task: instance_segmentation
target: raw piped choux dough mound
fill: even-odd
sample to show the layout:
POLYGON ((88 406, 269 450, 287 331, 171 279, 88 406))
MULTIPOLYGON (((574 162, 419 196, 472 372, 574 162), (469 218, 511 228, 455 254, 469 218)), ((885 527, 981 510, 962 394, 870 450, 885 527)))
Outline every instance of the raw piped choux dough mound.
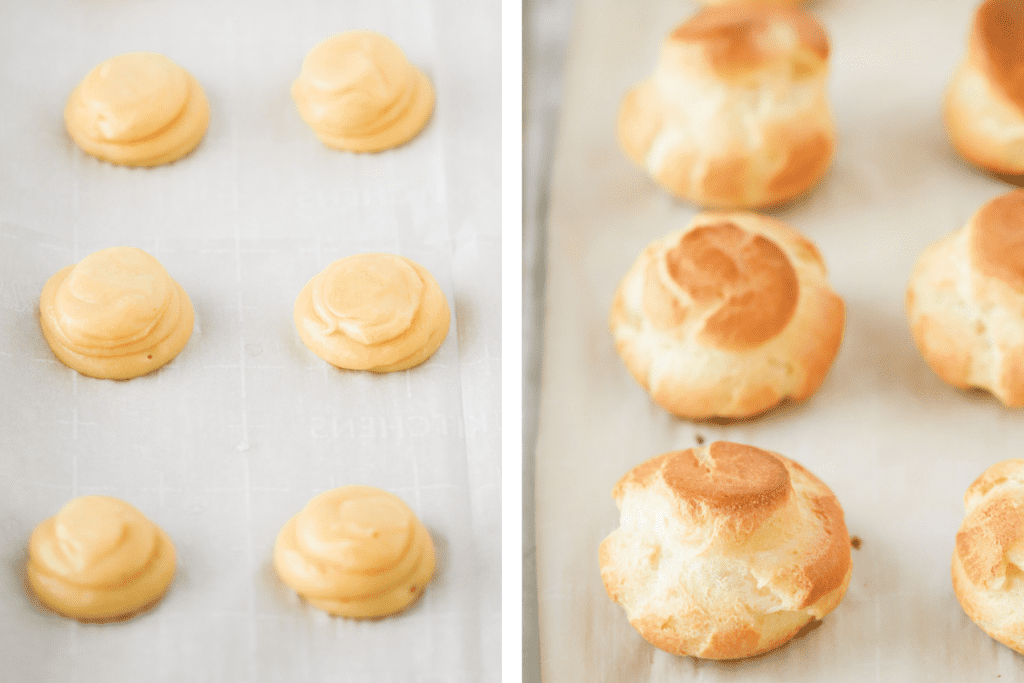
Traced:
POLYGON ((1024 568, 1024 458, 1000 462, 987 469, 968 489, 964 497, 965 517, 956 536, 951 570, 954 590, 966 614, 991 637, 1024 655, 1024 581, 1021 573, 1024 568))
POLYGON ((86 153, 114 164, 145 167, 172 162, 186 155, 199 144, 208 126, 210 111, 205 93, 193 76, 165 56, 147 52, 132 52, 109 59, 92 70, 71 94, 64 112, 66 127, 72 138, 86 153))
POLYGON ((718 208, 753 208, 783 203, 804 193, 820 180, 830 165, 834 147, 834 125, 825 87, 830 49, 827 35, 815 19, 801 10, 778 5, 742 4, 705 8, 673 31, 664 44, 654 74, 642 81, 625 96, 619 112, 618 131, 620 144, 630 158, 672 194, 703 206, 718 208))
POLYGON ((942 380, 956 388, 984 388, 1009 407, 1024 406, 1024 190, 1014 190, 987 203, 972 216, 964 227, 924 250, 912 272, 906 296, 906 307, 913 338, 924 359, 942 380))
POLYGON ((171 361, 184 347, 193 330, 194 312, 190 299, 182 288, 153 256, 134 247, 114 247, 98 251, 56 273, 44 286, 40 300, 40 322, 44 336, 55 354, 64 364, 86 376, 110 379, 128 379, 149 373, 171 361))
POLYGON ((843 335, 844 303, 829 285, 824 264, 816 246, 789 226, 769 217, 743 212, 707 212, 697 215, 688 226, 652 243, 644 250, 619 285, 613 301, 609 322, 616 348, 633 377, 646 389, 657 404, 679 416, 695 419, 749 417, 774 406, 785 398, 804 400, 820 387, 837 353, 843 335))
POLYGON ((371 31, 352 31, 333 36, 314 47, 305 57, 299 78, 293 84, 292 95, 301 116, 325 146, 355 152, 377 152, 400 146, 413 138, 425 126, 433 111, 435 91, 426 75, 410 63, 398 45, 384 35, 371 31))
POLYGON ((175 552, 172 542, 164 532, 135 508, 122 500, 105 496, 85 496, 70 501, 56 515, 40 524, 32 534, 29 546, 28 578, 31 589, 43 604, 62 615, 83 621, 109 621, 130 617, 152 606, 163 596, 172 580, 175 569, 175 552))
POLYGON ((344 369, 390 372, 411 368, 427 360, 440 346, 446 337, 450 322, 450 310, 438 283, 425 268, 409 259, 391 254, 370 253, 350 256, 333 262, 302 289, 295 303, 294 318, 299 335, 308 348, 331 364, 344 369))
POLYGON ((969 36, 966 57, 957 68, 947 91, 944 111, 947 130, 956 150, 970 162, 993 173, 1015 175, 1024 174, 1024 5, 1018 0, 986 0, 977 8, 969 36))
POLYGON ((852 573, 849 539, 841 506, 829 488, 800 465, 780 455, 750 446, 716 441, 708 446, 665 454, 636 466, 612 490, 621 513, 620 526, 601 543, 599 555, 602 579, 609 596, 624 608, 631 624, 648 642, 669 653, 713 659, 729 659, 753 656, 782 645, 813 619, 821 619, 838 606, 844 595, 852 573))
POLYGON ((287 522, 278 536, 274 551, 274 566, 282 581, 315 607, 334 615, 357 618, 382 617, 402 611, 418 598, 433 575, 435 560, 433 544, 427 529, 408 506, 397 496, 374 487, 351 485, 331 490, 314 497, 300 513, 287 522))

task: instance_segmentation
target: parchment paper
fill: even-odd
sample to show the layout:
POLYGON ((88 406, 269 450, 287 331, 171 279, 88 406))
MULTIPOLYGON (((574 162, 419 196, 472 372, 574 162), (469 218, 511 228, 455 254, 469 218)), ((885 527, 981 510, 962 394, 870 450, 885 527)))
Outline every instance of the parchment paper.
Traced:
POLYGON ((0 681, 497 681, 500 669, 500 327, 499 2, 384 0, 378 2, 57 1, 7 4, 0 12, 0 604, 0 681), (277 579, 270 562, 279 528, 315 494, 350 482, 383 487, 403 497, 427 525, 438 548, 438 569, 422 600, 401 616, 371 622, 333 618, 304 604, 277 579), (196 310, 196 327, 183 353, 160 371, 125 383, 85 378, 57 362, 38 330, 38 294, 47 277, 98 248, 133 245, 153 253, 189 294, 196 310), (25 549, 31 530, 73 497, 90 493, 122 497, 164 528, 177 546, 178 573, 166 597, 153 611, 124 623, 86 626, 54 615, 35 603, 23 589, 25 549), (301 286, 334 259, 367 250, 400 253, 421 263, 436 276, 453 310, 452 330, 437 354, 417 369, 385 375, 339 371, 304 348, 292 323, 292 305, 301 286), (372 156, 327 150, 299 118, 288 92, 308 49, 335 32, 372 28, 390 36, 432 80, 438 94, 434 117, 420 136, 404 147, 372 156), (129 170, 100 162, 78 151, 63 129, 63 106, 74 85, 98 62, 131 49, 162 52, 193 73, 206 91, 213 115, 206 137, 192 154, 173 165, 129 170))
POLYGON ((696 208, 670 197, 630 163, 615 141, 616 110, 625 91, 653 68, 663 37, 696 9, 696 4, 673 1, 577 0, 551 193, 544 365, 536 471, 538 567, 542 671, 546 683, 616 681, 853 681, 1024 680, 1024 660, 989 638, 964 615, 951 589, 949 564, 966 488, 991 463, 1021 455, 1024 415, 979 392, 961 392, 944 385, 923 362, 911 340, 902 304, 908 276, 922 249, 962 225, 982 203, 1012 188, 969 167, 950 149, 940 120, 944 87, 964 51, 973 1, 819 0, 808 5, 830 32, 833 50, 830 92, 838 124, 839 150, 826 180, 805 200, 773 213, 809 236, 823 252, 834 286, 847 302, 847 326, 841 351, 824 385, 808 402, 786 405, 759 419, 728 424, 677 420, 653 404, 616 356, 605 321, 616 284, 645 244, 686 223, 696 208), (617 480, 636 464, 663 452, 693 446, 698 438, 740 441, 783 453, 807 466, 833 489, 844 506, 849 532, 862 540, 845 600, 820 626, 772 653, 748 660, 717 663, 667 655, 644 642, 602 588, 597 561, 597 546, 619 523, 610 491, 617 480))

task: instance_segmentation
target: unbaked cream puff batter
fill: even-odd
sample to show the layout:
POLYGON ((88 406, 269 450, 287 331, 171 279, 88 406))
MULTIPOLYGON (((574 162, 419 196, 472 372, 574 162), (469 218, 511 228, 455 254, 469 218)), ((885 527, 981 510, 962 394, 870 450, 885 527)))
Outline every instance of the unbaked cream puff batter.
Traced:
POLYGON ((32 590, 44 605, 65 616, 84 621, 106 621, 130 617, 154 604, 163 596, 172 580, 175 569, 175 549, 167 535, 133 506, 121 500, 105 496, 85 496, 70 501, 55 516, 44 521, 34 530, 29 543, 28 579, 32 590))
POLYGON ((142 250, 131 247, 113 247, 98 251, 56 273, 44 286, 40 300, 40 322, 44 336, 55 354, 64 364, 87 376, 111 379, 128 379, 149 373, 169 362, 180 352, 190 337, 194 321, 193 307, 186 293, 155 258, 142 250))
POLYGON ((450 322, 450 311, 444 295, 436 281, 425 268, 409 259, 392 254, 370 253, 351 256, 333 262, 302 289, 295 303, 294 316, 299 335, 307 346, 323 359, 340 368, 381 372, 403 370, 422 363, 438 349, 446 336, 450 322))
POLYGON ((339 616, 362 618, 385 616, 402 611, 420 596, 432 576, 435 564, 434 548, 429 533, 410 508, 397 496, 374 487, 350 485, 328 491, 313 498, 300 513, 287 522, 278 536, 274 552, 274 566, 281 579, 314 607, 339 616))
POLYGON ((387 37, 372 31, 352 31, 333 36, 314 47, 304 59, 300 75, 292 86, 292 95, 301 116, 326 146, 356 152, 377 152, 396 147, 410 140, 425 126, 432 113, 435 95, 431 83, 424 73, 409 63, 400 47, 387 37))
POLYGON ((94 68, 71 94, 64 113, 67 130, 76 143, 88 154, 115 164, 131 166, 153 166, 177 160, 197 146, 206 131, 210 116, 208 101, 199 83, 186 71, 163 55, 146 52, 132 52, 111 58, 94 68))

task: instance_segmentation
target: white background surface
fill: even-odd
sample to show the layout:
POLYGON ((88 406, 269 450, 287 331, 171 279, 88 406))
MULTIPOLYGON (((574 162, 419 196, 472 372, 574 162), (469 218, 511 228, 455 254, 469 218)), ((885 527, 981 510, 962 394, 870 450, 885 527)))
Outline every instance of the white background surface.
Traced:
POLYGON ((808 4, 830 33, 833 49, 830 89, 839 133, 838 152, 827 178, 807 199, 773 213, 809 236, 823 252, 833 283, 848 305, 846 334, 838 357, 820 392, 800 405, 787 405, 757 420, 724 424, 681 421, 658 409, 631 379, 614 350, 605 322, 616 283, 646 244, 687 222, 696 209, 667 195, 627 160, 614 139, 617 108, 624 92, 653 68, 663 37, 696 9, 696 4, 665 1, 578 0, 569 47, 550 201, 543 376, 536 478, 541 655, 544 683, 701 680, 788 681, 1024 680, 1022 657, 985 636, 962 612, 950 587, 949 564, 966 488, 989 464, 1020 455, 1024 416, 980 392, 961 392, 943 385, 920 358, 910 338, 902 306, 906 282, 916 258, 927 245, 962 225, 980 205, 1011 187, 966 166, 949 147, 941 121, 941 98, 954 66, 962 56, 974 1, 817 0, 808 4), (631 467, 665 451, 694 446, 697 436, 749 443, 783 453, 807 466, 834 489, 844 507, 850 533, 862 538, 846 599, 818 628, 772 653, 749 660, 717 663, 667 655, 644 642, 602 588, 597 561, 597 545, 619 522, 610 488, 631 467))
POLYGON ((178 2, 133 1, 10 3, 0 14, 0 364, 0 681, 491 681, 499 679, 500 473, 500 4, 496 2, 178 2), (439 550, 438 570, 423 599, 404 615, 379 621, 337 620, 306 606, 278 581, 270 564, 273 541, 282 524, 318 492, 347 483, 378 485, 404 497, 430 529, 439 550), (51 273, 101 247, 135 245, 155 254, 191 296, 197 314, 194 334, 179 358, 155 374, 123 383, 83 378, 54 360, 38 328, 37 294, 51 273), (73 497, 96 493, 118 496, 134 504, 167 531, 178 548, 178 574, 165 599, 151 612, 122 624, 84 625, 55 616, 32 602, 22 586, 26 543, 33 527, 73 497), (417 369, 387 375, 338 371, 304 348, 292 326, 292 303, 302 285, 333 259, 363 251, 391 251, 418 260, 437 277, 453 309, 453 326, 439 353, 417 369), (288 92, 307 50, 335 32, 372 28, 392 37, 432 80, 438 95, 434 117, 418 138, 398 150, 362 156, 328 150, 304 127, 288 92), (193 73, 205 89, 213 114, 207 136, 193 154, 173 164, 146 170, 109 166, 81 153, 62 129, 63 104, 74 85, 98 62, 131 49, 162 52, 193 73))

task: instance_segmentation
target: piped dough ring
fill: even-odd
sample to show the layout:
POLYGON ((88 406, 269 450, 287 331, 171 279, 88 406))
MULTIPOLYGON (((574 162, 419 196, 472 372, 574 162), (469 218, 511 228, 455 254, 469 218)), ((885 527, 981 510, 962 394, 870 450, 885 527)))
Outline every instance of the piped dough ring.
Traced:
POLYGON ((274 551, 274 566, 282 581, 315 607, 335 615, 356 618, 382 617, 402 611, 418 598, 433 575, 435 556, 432 541, 426 528, 401 499, 385 491, 373 487, 350 485, 331 490, 314 497, 301 512, 286 523, 279 534, 274 551))
POLYGON ((944 115, 947 131, 956 150, 970 162, 992 173, 1012 175, 1024 174, 1024 8, 1018 0, 984 0, 975 12, 969 37, 966 56, 956 69, 946 94, 944 115))
POLYGON ((450 310, 438 283, 424 267, 407 258, 390 254, 371 253, 350 256, 333 262, 303 287, 295 303, 294 317, 299 336, 308 348, 331 364, 344 369, 390 372, 411 368, 425 361, 438 349, 445 338, 450 324, 450 310))
POLYGON ((844 302, 830 287, 822 258, 813 243, 782 222, 759 214, 737 212, 708 212, 697 215, 684 230, 674 232, 646 247, 618 286, 608 320, 617 351, 631 374, 657 404, 676 415, 693 419, 751 417, 786 399, 805 400, 821 385, 839 348, 844 328, 844 302))
POLYGON ((958 389, 979 388, 987 390, 1008 407, 1024 407, 1024 190, 1018 189, 995 198, 981 207, 962 228, 928 247, 919 258, 908 283, 906 308, 913 339, 924 360, 942 380, 958 389))
POLYGON ((617 127, 620 146, 635 163, 672 194, 708 208, 756 208, 788 202, 807 191, 823 177, 831 163, 836 139, 826 85, 830 47, 826 33, 812 15, 790 6, 757 3, 706 7, 674 30, 665 40, 655 71, 626 94, 620 109, 617 127))
POLYGON ((800 465, 776 453, 741 444, 716 441, 707 446, 664 454, 637 466, 618 482, 612 493, 621 512, 620 526, 601 543, 599 553, 601 576, 608 595, 625 609, 629 622, 648 642, 669 653, 715 659, 730 659, 757 655, 784 644, 813 619, 821 619, 840 604, 852 575, 850 543, 840 503, 826 485, 800 465))
POLYGON ((991 637, 1019 653, 1024 654, 1024 584, 1021 580, 1021 572, 1024 568, 1024 459, 1012 459, 1000 462, 988 468, 967 490, 964 497, 965 517, 956 535, 951 570, 954 591, 965 613, 991 637))
POLYGON ((175 567, 175 550, 168 536, 132 506, 121 500, 105 496, 87 496, 72 500, 54 517, 44 521, 33 532, 29 545, 28 579, 31 589, 43 604, 62 615, 82 621, 107 621, 127 618, 147 609, 161 599, 173 578, 175 567))
POLYGON ((191 334, 194 323, 194 311, 188 295, 155 258, 140 249, 129 247, 113 247, 95 252, 76 264, 63 268, 47 281, 40 296, 40 324, 46 341, 61 362, 84 375, 107 379, 129 379, 149 373, 168 363, 183 349, 191 334))
POLYGON ((332 148, 356 152, 378 152, 408 143, 425 126, 433 111, 435 96, 432 84, 423 72, 408 62, 402 50, 386 36, 370 31, 352 31, 333 36, 314 47, 305 57, 300 75, 292 87, 292 95, 301 116, 323 143, 332 148))
POLYGON ((94 68, 71 94, 64 111, 66 128, 73 139, 86 153, 113 164, 146 167, 169 163, 186 155, 199 144, 208 126, 210 113, 208 101, 202 88, 193 76, 166 57, 155 53, 133 52, 113 57, 94 68))

